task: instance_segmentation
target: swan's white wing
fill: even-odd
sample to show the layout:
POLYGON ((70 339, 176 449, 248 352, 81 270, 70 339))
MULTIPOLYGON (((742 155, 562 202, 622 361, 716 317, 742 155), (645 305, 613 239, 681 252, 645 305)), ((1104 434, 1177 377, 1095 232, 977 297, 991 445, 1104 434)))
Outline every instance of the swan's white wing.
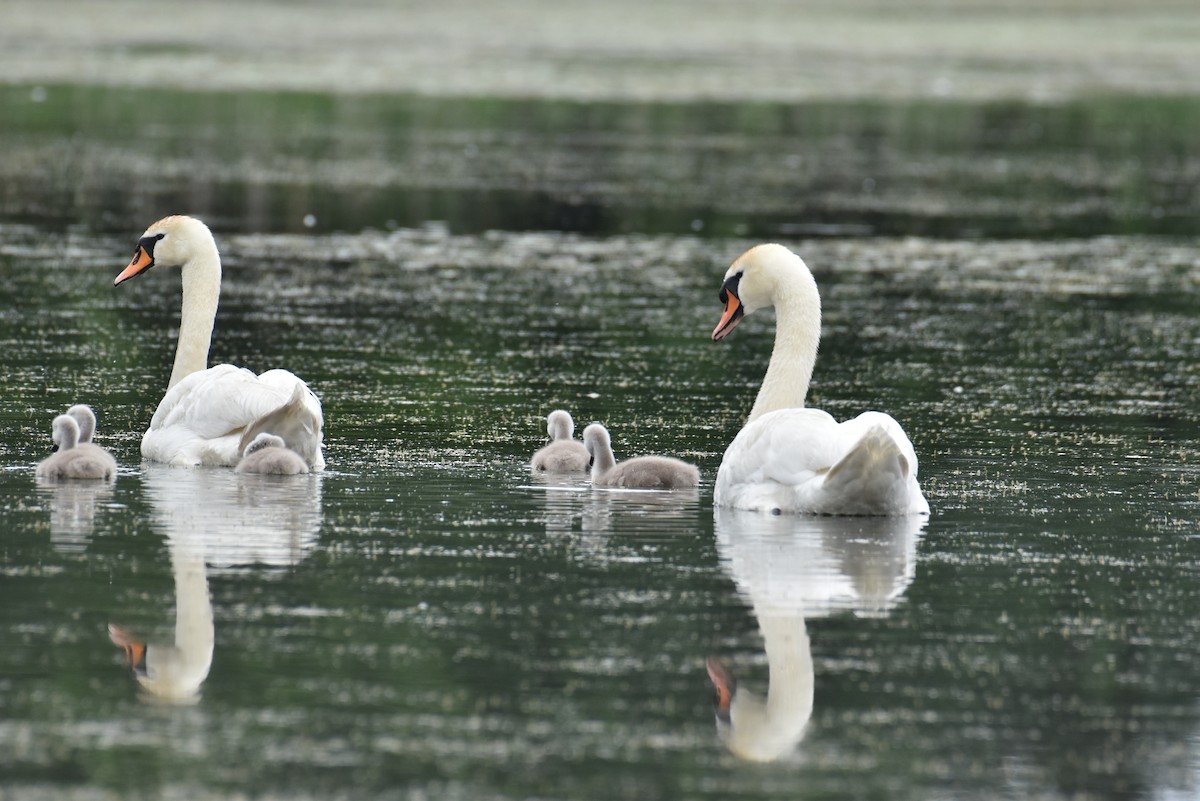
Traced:
MULTIPOLYGON (((240 458, 239 442, 244 430, 256 421, 287 403, 298 384, 304 388, 306 407, 315 406, 316 421, 322 422, 319 402, 298 377, 285 370, 271 370, 259 377, 248 370, 230 365, 218 365, 186 377, 167 392, 155 413, 142 442, 142 453, 145 458, 178 466, 234 466, 240 458)), ((315 459, 309 460, 317 470, 324 466, 319 452, 321 431, 319 425, 316 430, 315 459)))
POLYGON ((838 452, 836 447, 838 423, 827 413, 817 409, 798 408, 779 410, 763 415, 745 426, 727 448, 718 474, 718 488, 770 481, 785 485, 794 485, 812 478, 818 472, 829 468, 836 460, 838 452))
POLYGON ((916 483, 916 458, 914 449, 898 423, 886 414, 870 411, 840 425, 826 412, 812 409, 785 409, 766 414, 745 426, 728 448, 717 476, 714 499, 718 505, 763 511, 781 511, 826 514, 904 514, 928 512, 928 507, 916 483))

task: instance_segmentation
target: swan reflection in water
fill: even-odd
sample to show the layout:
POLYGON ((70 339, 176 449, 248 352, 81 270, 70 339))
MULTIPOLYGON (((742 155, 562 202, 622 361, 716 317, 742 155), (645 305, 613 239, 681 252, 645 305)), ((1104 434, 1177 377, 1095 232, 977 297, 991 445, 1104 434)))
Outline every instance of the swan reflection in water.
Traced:
POLYGON ((732 576, 740 596, 750 604, 762 635, 768 667, 768 687, 765 698, 738 684, 730 668, 715 656, 707 660, 708 674, 715 688, 718 733, 727 748, 738 758, 761 762, 776 760, 790 753, 802 738, 813 711, 814 671, 806 620, 848 610, 858 616, 881 616, 890 613, 914 578, 917 536, 929 518, 922 516, 888 517, 844 517, 776 516, 717 507, 713 517, 721 566, 732 576))
POLYGON ((166 644, 141 642, 123 625, 109 624, 109 636, 114 644, 122 648, 138 682, 151 699, 177 703, 195 702, 212 666, 215 624, 207 580, 210 570, 217 573, 257 565, 282 568, 298 563, 315 546, 321 521, 321 475, 271 476, 238 474, 226 469, 176 468, 147 462, 142 465, 142 485, 150 506, 153 527, 165 533, 175 584, 175 640, 166 644))

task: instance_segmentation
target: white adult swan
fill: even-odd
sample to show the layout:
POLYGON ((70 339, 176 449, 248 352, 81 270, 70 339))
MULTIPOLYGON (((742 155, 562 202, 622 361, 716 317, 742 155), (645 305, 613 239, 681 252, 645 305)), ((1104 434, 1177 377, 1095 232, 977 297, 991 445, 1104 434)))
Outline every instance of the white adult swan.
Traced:
POLYGON ((206 367, 221 286, 221 260, 211 232, 203 222, 188 216, 169 216, 151 225, 140 239, 130 265, 113 280, 116 286, 157 265, 181 268, 183 293, 179 337, 171 379, 141 443, 143 457, 177 466, 235 466, 242 457, 243 449, 263 430, 281 437, 315 472, 324 469, 322 452, 323 418, 320 402, 303 381, 289 371, 277 369, 258 374, 227 364, 206 367))
POLYGON ((547 432, 550 438, 550 443, 536 452, 531 459, 531 467, 534 472, 558 474, 583 474, 587 472, 590 458, 587 450, 583 443, 573 439, 574 425, 573 419, 567 411, 560 409, 551 412, 547 418, 547 432))
POLYGON ((755 404, 745 425, 726 450, 715 481, 714 504, 759 511, 846 515, 889 515, 928 514, 929 508, 917 482, 918 464, 914 448, 898 422, 884 413, 869 411, 840 424, 824 411, 803 408, 816 358, 820 334, 821 304, 814 278, 800 257, 778 243, 754 246, 736 260, 727 272, 719 295, 725 310, 711 336, 715 342, 724 338, 748 314, 767 305, 777 308, 777 328, 774 349, 755 404))

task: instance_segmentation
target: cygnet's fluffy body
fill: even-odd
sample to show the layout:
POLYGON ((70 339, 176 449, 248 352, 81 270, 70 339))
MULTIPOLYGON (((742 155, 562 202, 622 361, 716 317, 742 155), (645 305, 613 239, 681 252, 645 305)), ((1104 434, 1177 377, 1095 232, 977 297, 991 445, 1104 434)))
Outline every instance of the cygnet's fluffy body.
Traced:
POLYGON ((609 433, 603 425, 594 422, 584 430, 584 444, 592 459, 592 483, 594 487, 614 488, 671 490, 692 488, 698 485, 700 477, 699 471, 696 466, 675 458, 659 456, 639 456, 617 463, 612 450, 609 433))
POLYGON ((287 448, 282 438, 268 433, 260 433, 246 446, 243 457, 234 470, 240 473, 252 473, 276 475, 295 475, 309 472, 306 462, 300 455, 287 448))
POLYGON ((584 444, 573 439, 574 423, 570 413, 560 409, 550 413, 547 418, 547 432, 551 440, 549 444, 536 452, 531 459, 531 467, 534 472, 558 474, 586 474, 591 459, 584 444))
MULTIPOLYGON (((39 477, 54 480, 73 479, 112 480, 116 473, 116 461, 105 450, 89 442, 80 443, 80 426, 74 415, 65 414, 56 416, 52 424, 53 440, 59 450, 39 464, 36 473, 39 477)), ((95 426, 92 414, 89 437, 95 426)))

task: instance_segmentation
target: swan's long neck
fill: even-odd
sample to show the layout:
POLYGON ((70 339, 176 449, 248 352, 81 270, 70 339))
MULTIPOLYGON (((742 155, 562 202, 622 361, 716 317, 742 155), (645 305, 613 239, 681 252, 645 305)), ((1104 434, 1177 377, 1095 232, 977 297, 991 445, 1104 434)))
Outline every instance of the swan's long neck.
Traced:
POLYGON ((767 370, 748 421, 775 410, 804 407, 817 354, 821 321, 820 303, 815 285, 808 276, 808 283, 786 287, 776 296, 775 305, 777 318, 775 343, 767 370))
POLYGON ((168 390, 188 375, 206 369, 212 333, 220 295, 221 271, 220 259, 215 244, 207 243, 182 267, 182 303, 179 338, 168 390))
POLYGON ((65 451, 73 449, 77 446, 80 440, 77 424, 73 425, 63 420, 54 430, 53 441, 58 447, 59 451, 65 451))
POLYGON ((755 761, 772 761, 791 751, 802 738, 813 713, 814 673, 810 643, 803 616, 797 613, 763 612, 755 608, 768 660, 769 684, 765 700, 739 687, 732 712, 733 727, 728 745, 732 751, 743 758, 755 761))
POLYGON ((176 609, 175 641, 173 646, 150 646, 146 660, 147 675, 139 678, 139 682, 152 694, 170 700, 185 700, 194 697, 209 674, 213 657, 215 637, 212 609, 203 550, 199 543, 189 541, 190 537, 177 534, 169 537, 173 573, 175 577, 176 609))
POLYGON ((569 418, 559 417, 554 417, 550 419, 548 426, 548 433, 551 441, 568 440, 572 438, 572 432, 569 418))
POLYGON ((603 475, 614 467, 616 463, 613 452, 609 443, 602 441, 597 444, 593 451, 592 477, 593 481, 603 475))
POLYGON ((764 642, 770 674, 767 707, 781 722, 779 727, 796 732, 801 731, 812 714, 814 690, 814 672, 810 642, 803 617, 797 614, 776 614, 766 612, 759 614, 758 619, 764 642))
POLYGON ((176 610, 175 645, 181 656, 181 671, 188 683, 198 686, 207 677, 211 664, 214 647, 214 630, 213 613, 207 580, 206 567, 202 551, 198 546, 191 550, 185 546, 176 548, 172 555, 172 566, 175 578, 176 610))

